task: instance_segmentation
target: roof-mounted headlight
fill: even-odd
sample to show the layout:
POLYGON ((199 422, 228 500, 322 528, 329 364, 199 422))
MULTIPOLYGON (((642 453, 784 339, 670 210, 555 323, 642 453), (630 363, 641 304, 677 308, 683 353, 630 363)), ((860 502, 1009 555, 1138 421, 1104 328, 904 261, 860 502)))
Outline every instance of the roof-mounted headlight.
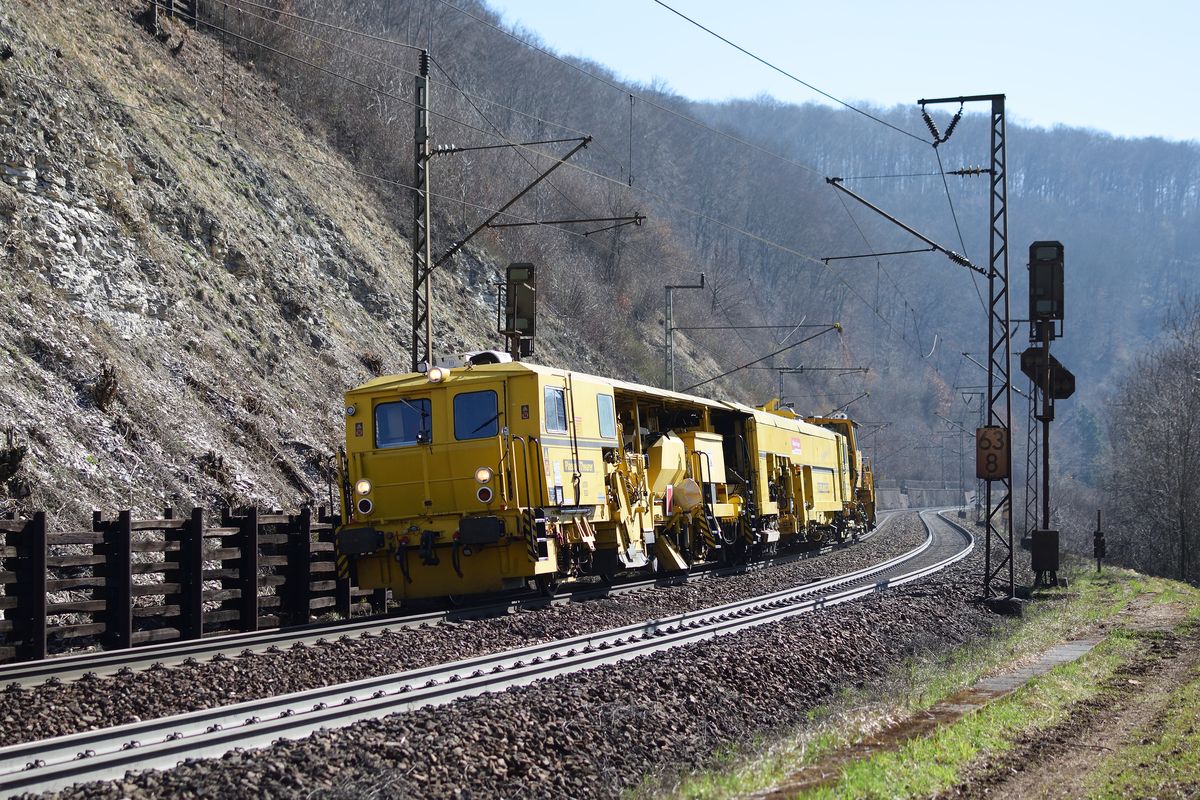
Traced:
POLYGON ((429 369, 426 375, 430 383, 439 383, 444 381, 449 377, 450 373, 449 368, 439 367, 434 367, 429 369))

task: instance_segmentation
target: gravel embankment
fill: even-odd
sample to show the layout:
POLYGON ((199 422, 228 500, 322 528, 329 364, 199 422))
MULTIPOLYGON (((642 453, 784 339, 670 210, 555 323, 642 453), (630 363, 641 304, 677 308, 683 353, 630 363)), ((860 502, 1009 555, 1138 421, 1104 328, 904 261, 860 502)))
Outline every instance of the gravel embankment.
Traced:
POLYGON ((403 629, 370 638, 336 640, 322 645, 294 647, 285 651, 79 681, 59 686, 45 685, 32 689, 0 692, 0 741, 18 743, 349 681, 612 628, 750 597, 867 566, 915 548, 926 536, 916 514, 903 514, 890 521, 870 540, 827 555, 753 573, 640 592, 489 619, 467 621, 423 629, 403 629))
POLYGON ((986 634, 999 619, 972 602, 978 587, 982 556, 977 553, 940 575, 866 601, 834 607, 740 633, 501 693, 372 721, 258 751, 232 753, 220 759, 187 763, 169 772, 146 772, 113 783, 88 785, 61 793, 61 797, 227 796, 294 797, 535 797, 610 798, 639 783, 645 775, 706 765, 720 747, 752 741, 756 735, 803 723, 807 711, 834 698, 841 689, 878 679, 913 652, 949 647, 986 634))

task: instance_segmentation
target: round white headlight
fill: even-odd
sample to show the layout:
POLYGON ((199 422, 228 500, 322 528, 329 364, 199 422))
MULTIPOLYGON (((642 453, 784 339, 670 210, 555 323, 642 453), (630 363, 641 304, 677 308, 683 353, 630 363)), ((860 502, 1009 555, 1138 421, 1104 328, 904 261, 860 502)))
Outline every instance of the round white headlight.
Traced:
POLYGON ((445 380, 449 376, 450 372, 449 368, 438 367, 432 367, 427 373, 427 379, 432 383, 439 383, 445 380))
POLYGON ((481 484, 489 483, 493 476, 493 472, 491 468, 486 466, 480 466, 475 472, 475 480, 481 484))
POLYGON ((370 493, 372 489, 372 482, 368 479, 364 478, 358 480, 355 485, 356 492, 360 495, 365 495, 370 493))

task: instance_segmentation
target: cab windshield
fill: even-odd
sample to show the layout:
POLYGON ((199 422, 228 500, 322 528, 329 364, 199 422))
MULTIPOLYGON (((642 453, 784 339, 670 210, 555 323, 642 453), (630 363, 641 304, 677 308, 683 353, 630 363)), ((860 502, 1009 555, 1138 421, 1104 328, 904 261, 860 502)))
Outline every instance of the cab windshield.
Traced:
POLYGON ((432 441, 431 406, 429 399, 412 399, 381 403, 375 406, 375 448, 389 448, 417 444, 427 444, 432 441))
POLYGON ((455 438, 459 441, 492 437, 498 435, 500 413, 497 402, 497 392, 489 390, 461 393, 454 397, 453 405, 455 438))

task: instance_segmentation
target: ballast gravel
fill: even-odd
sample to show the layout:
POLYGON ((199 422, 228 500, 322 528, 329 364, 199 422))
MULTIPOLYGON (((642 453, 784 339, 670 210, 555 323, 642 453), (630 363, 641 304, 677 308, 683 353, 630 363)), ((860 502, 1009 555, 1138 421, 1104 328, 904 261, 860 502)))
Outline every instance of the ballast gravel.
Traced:
POLYGON ((868 566, 909 551, 924 541, 926 534, 915 512, 888 520, 871 539, 819 557, 734 576, 648 590, 499 617, 414 629, 402 629, 367 638, 344 639, 279 651, 99 678, 87 678, 66 684, 0 691, 0 742, 14 744, 293 692, 416 668, 627 625, 768 593, 868 566))
POLYGON ((949 647, 986 634, 999 619, 973 602, 983 558, 977 554, 938 575, 882 595, 637 659, 453 704, 374 720, 256 751, 236 752, 219 759, 188 762, 171 771, 128 774, 124 780, 74 787, 57 796, 74 798, 166 797, 470 797, 614 798, 649 777, 709 765, 718 749, 803 723, 807 711, 835 697, 840 690, 873 681, 912 653, 949 647))

